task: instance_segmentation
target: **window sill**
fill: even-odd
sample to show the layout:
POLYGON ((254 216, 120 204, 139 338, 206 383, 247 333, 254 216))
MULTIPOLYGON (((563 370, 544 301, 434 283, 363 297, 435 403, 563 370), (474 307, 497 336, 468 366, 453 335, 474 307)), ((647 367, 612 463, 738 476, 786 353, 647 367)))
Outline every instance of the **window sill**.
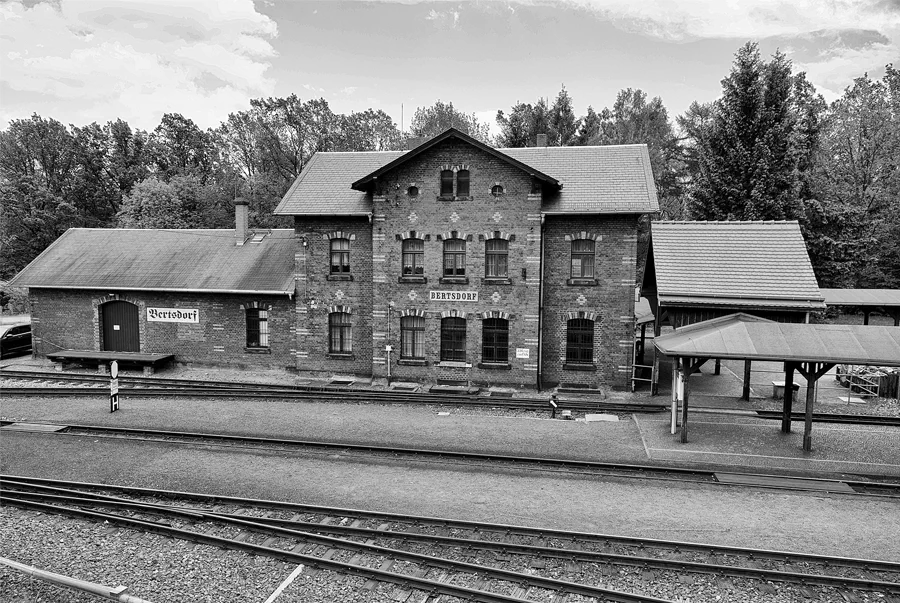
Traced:
POLYGON ((423 276, 408 275, 410 276, 402 276, 398 277, 398 283, 422 284, 427 283, 427 277, 423 276))
POLYGON ((441 277, 438 281, 442 284, 469 284, 469 277, 441 277))
POLYGON ((444 368, 470 368, 471 365, 463 361, 441 361, 436 364, 436 366, 444 368))
POLYGON ((354 281, 353 276, 349 274, 330 274, 326 277, 328 281, 354 281))
POLYGON ((572 286, 595 286, 599 285, 598 280, 591 278, 569 278, 567 281, 567 285, 572 286))
POLYGON ((563 363, 563 370, 580 371, 584 371, 595 372, 597 369, 596 365, 592 363, 563 363))
POLYGON ((333 359, 340 360, 355 360, 355 355, 352 353, 340 353, 330 352, 326 354, 326 357, 333 359))
POLYGON ((271 354, 271 349, 267 347, 263 348, 264 347, 245 347, 245 353, 254 354, 271 354))
POLYGON ((477 365, 479 369, 498 370, 511 370, 511 366, 509 363, 489 362, 482 362, 477 365))
POLYGON ((427 366, 428 362, 424 359, 410 359, 412 358, 406 359, 402 358, 397 360, 397 365, 416 366, 427 366))
POLYGON ((437 200, 445 202, 460 201, 470 201, 474 199, 474 197, 470 195, 466 196, 448 196, 438 196, 437 200))
POLYGON ((482 284, 487 285, 512 285, 512 280, 508 277, 486 277, 482 279, 482 284))

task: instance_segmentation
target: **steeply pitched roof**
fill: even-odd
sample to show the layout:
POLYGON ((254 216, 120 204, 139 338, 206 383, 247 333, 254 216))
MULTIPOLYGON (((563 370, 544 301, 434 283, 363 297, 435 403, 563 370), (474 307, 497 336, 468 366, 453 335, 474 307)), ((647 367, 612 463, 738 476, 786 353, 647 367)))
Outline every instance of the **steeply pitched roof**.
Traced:
POLYGON ((660 305, 687 305, 746 306, 794 309, 822 309, 824 305, 799 226, 796 221, 722 222, 662 222, 651 224, 651 250, 660 305))
POLYGON ((233 230, 79 229, 70 229, 20 272, 11 282, 15 286, 41 288, 135 290, 200 292, 246 292, 277 294, 292 294, 294 290, 294 231, 285 229, 271 231, 258 244, 248 240, 243 246, 237 246, 233 230))
POLYGON ((739 313, 683 327, 673 333, 660 336, 653 341, 656 347, 667 356, 723 358, 778 361, 782 360, 839 363, 859 365, 900 366, 900 328, 879 326, 778 323, 739 313))
MULTIPOLYGON (((646 144, 584 147, 543 147, 488 149, 493 154, 500 156, 549 182, 558 181, 563 187, 546 195, 542 209, 549 213, 655 213, 659 207, 646 144)), ((432 140, 411 151, 399 152, 366 152, 316 153, 274 211, 279 215, 364 215, 372 211, 370 195, 350 188, 355 183, 365 184, 367 178, 389 168, 392 162, 405 160, 407 154, 426 152, 432 140)))

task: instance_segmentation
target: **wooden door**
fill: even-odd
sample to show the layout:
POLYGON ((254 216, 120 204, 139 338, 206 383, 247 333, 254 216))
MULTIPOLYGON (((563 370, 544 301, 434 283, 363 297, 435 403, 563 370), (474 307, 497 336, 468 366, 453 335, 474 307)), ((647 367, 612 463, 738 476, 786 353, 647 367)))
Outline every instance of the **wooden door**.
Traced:
POLYGON ((103 327, 102 350, 107 351, 140 352, 140 347, 138 307, 131 303, 123 301, 113 301, 102 305, 102 323, 103 327))

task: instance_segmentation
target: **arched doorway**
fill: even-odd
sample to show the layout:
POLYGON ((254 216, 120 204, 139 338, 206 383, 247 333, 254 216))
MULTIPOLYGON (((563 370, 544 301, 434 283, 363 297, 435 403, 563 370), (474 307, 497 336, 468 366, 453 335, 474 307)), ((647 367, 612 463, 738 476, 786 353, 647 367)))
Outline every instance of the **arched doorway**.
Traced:
POLYGON ((111 301, 101 306, 102 320, 102 351, 140 352, 140 345, 138 307, 134 304, 124 301, 111 301))

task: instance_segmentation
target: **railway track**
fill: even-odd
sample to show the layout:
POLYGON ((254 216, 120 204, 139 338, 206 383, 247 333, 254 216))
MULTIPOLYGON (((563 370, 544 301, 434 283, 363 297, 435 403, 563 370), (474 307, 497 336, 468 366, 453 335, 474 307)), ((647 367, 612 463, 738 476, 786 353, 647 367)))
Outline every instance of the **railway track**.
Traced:
MULTIPOLYGON (((242 382, 222 382, 130 376, 119 378, 121 397, 210 398, 259 399, 338 401, 364 403, 409 404, 504 408, 545 412, 548 408, 546 400, 533 398, 498 397, 460 393, 452 394, 445 393, 362 390, 336 384, 322 385, 282 385, 242 382)), ((22 371, 2 369, 0 377, 12 380, 54 384, 49 386, 4 386, 4 394, 18 396, 64 396, 107 395, 109 378, 103 375, 22 371), (77 386, 67 385, 72 383, 82 384, 77 386)), ((560 408, 581 412, 601 412, 625 414, 638 413, 663 413, 669 408, 661 404, 627 404, 585 399, 564 399, 559 400, 560 408)), ((813 422, 866 425, 900 426, 900 417, 829 413, 814 413, 813 422)), ((782 420, 781 411, 758 410, 752 415, 769 420, 782 420)), ((796 412, 792 414, 792 420, 804 420, 805 414, 796 412)))
POLYGON ((870 591, 885 596, 900 595, 900 564, 891 562, 564 531, 326 507, 282 502, 0 475, 0 499, 5 504, 117 524, 130 529, 143 530, 356 575, 395 585, 395 598, 402 601, 415 590, 485 601, 551 600, 560 602, 591 601, 661 601, 654 597, 617 588, 618 584, 632 585, 687 576, 713 575, 721 588, 754 588, 773 583, 790 585, 800 599, 854 600, 852 592, 870 591))
POLYGON ((660 480, 673 480, 731 486, 839 493, 868 496, 900 498, 900 481, 889 481, 880 476, 872 476, 867 480, 839 480, 744 473, 724 473, 706 469, 612 463, 560 458, 523 457, 484 453, 410 448, 337 442, 309 441, 236 435, 99 426, 79 425, 17 424, 10 421, 1 421, 0 426, 7 430, 35 431, 68 436, 96 438, 114 438, 202 446, 221 446, 283 453, 332 455, 336 453, 363 454, 391 461, 402 460, 450 462, 485 465, 493 470, 508 469, 535 471, 547 471, 660 480))

